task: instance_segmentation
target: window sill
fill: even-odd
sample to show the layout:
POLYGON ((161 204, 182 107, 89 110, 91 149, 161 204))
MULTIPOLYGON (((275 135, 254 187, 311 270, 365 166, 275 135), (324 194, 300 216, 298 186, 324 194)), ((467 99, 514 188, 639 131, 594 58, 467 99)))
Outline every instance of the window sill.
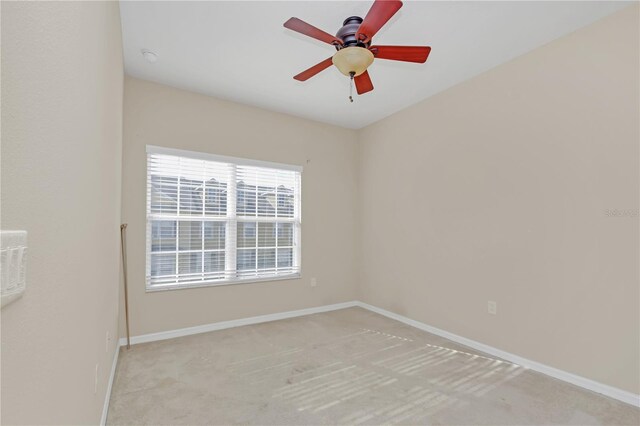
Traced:
POLYGON ((245 284, 264 282, 289 280, 301 278, 301 273, 290 274, 270 277, 258 278, 252 278, 228 280, 204 281, 198 281, 191 283, 174 284, 158 285, 150 287, 147 284, 146 289, 147 293, 168 291, 209 287, 213 287, 230 285, 245 284))

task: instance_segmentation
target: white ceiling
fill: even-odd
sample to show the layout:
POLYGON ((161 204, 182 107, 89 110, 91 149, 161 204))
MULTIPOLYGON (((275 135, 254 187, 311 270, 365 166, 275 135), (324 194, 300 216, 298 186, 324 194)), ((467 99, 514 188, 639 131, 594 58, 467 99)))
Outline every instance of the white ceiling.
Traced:
POLYGON ((295 74, 331 56, 336 50, 331 46, 287 30, 281 25, 293 15, 334 35, 346 17, 357 15, 364 17, 372 2, 278 1, 227 1, 223 2, 151 1, 122 1, 121 5, 125 66, 126 73, 133 76, 221 98, 350 128, 360 128, 599 19, 631 3, 605 1, 569 2, 508 2, 406 1, 403 7, 374 38, 374 44, 431 45, 432 52, 426 64, 418 64, 376 60, 369 69, 375 90, 348 103, 349 80, 333 66, 306 82, 292 80, 295 74), (151 64, 143 59, 140 49, 148 49, 158 54, 158 62, 151 64))

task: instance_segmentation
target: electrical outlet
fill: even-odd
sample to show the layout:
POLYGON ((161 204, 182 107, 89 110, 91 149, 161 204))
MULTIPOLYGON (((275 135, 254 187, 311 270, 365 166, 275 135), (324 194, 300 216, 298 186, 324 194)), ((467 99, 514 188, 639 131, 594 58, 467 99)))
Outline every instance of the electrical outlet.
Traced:
POLYGON ((94 390, 94 394, 97 394, 98 384, 98 378, 99 364, 96 364, 95 369, 95 375, 94 390))
POLYGON ((493 301, 488 301, 488 313, 494 315, 498 314, 497 313, 497 302, 493 301))
POLYGON ((310 286, 312 287, 316 287, 317 285, 317 278, 313 277, 312 277, 310 281, 310 286))

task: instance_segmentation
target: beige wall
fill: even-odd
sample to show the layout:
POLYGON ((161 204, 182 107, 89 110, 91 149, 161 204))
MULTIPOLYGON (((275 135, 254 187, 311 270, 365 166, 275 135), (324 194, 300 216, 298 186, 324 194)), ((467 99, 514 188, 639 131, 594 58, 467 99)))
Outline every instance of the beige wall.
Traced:
POLYGON ((2 2, 2 117, 1 173, 2 229, 23 229, 29 232, 29 254, 27 270, 27 289, 24 297, 1 310, 2 424, 95 424, 99 422, 116 345, 118 311, 122 96, 123 77, 121 31, 117 2, 2 2), (98 388, 94 394, 96 363, 98 367, 98 388), (107 331, 112 340, 107 344, 107 331))
POLYGON ((639 242, 639 54, 638 8, 637 4, 368 127, 360 132, 362 235, 361 283, 359 297, 370 303, 457 334, 631 392, 640 393, 639 242), (608 217, 606 209, 633 210, 634 217, 608 217), (486 313, 489 299, 499 304, 496 317, 486 313))
POLYGON ((133 78, 125 77, 123 180, 123 221, 127 222, 131 335, 137 335, 228 320, 353 300, 355 296, 355 252, 357 153, 356 133, 352 131, 208 97, 133 78), (146 158, 145 148, 146 144, 245 158, 300 165, 304 167, 302 179, 302 279, 297 279, 145 293, 146 158), (310 287, 310 277, 317 277, 317 287, 310 287))

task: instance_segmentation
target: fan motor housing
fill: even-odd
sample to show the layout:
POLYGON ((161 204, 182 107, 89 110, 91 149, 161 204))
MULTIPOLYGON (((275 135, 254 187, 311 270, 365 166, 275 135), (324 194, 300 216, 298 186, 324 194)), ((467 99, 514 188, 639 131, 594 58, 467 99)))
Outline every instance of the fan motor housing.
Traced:
POLYGON ((363 43, 356 38, 357 31, 363 21, 362 17, 355 16, 351 16, 344 20, 343 25, 336 34, 336 37, 343 41, 343 46, 336 46, 337 50, 347 47, 355 46, 367 48, 370 46, 371 42, 363 43))

